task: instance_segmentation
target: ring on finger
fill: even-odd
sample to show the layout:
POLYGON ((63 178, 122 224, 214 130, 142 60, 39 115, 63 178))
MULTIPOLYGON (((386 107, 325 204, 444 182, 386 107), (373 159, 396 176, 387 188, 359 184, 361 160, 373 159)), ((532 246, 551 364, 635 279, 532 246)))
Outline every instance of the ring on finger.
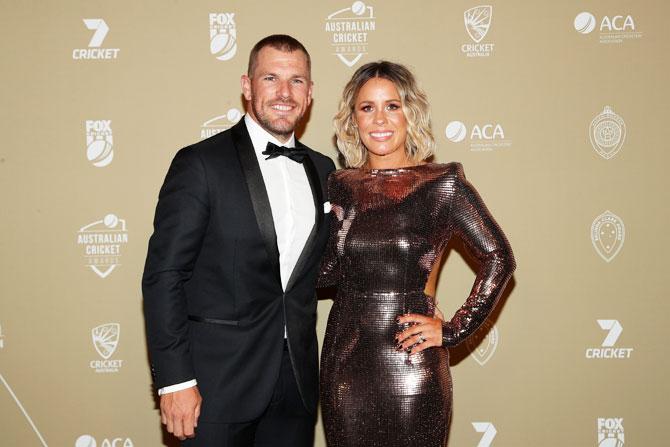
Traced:
POLYGON ((421 333, 417 334, 418 338, 418 344, 424 343, 426 340, 423 335, 424 334, 421 333))

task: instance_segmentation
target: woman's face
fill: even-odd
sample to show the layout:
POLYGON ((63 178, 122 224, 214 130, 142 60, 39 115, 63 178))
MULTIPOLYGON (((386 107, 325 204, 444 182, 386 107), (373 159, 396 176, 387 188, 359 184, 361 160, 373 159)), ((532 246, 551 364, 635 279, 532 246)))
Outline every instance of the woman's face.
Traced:
POLYGON ((359 91, 355 100, 355 119, 361 141, 368 151, 368 160, 372 163, 382 162, 388 166, 407 166, 407 156, 405 150, 405 143, 407 136, 407 123, 397 89, 391 81, 381 78, 372 78, 365 83, 359 91))

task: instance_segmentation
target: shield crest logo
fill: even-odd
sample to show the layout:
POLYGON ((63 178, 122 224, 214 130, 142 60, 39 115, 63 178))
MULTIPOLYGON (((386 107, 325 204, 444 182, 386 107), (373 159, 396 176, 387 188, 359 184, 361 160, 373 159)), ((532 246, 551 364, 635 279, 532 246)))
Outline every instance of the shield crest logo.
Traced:
POLYGON ((607 262, 611 262, 621 250, 625 239, 625 228, 622 219, 617 216, 610 211, 606 211, 594 220, 591 227, 591 238, 594 248, 601 258, 607 262))
POLYGON ((591 143, 594 149, 599 155, 605 159, 611 159, 617 154, 622 147, 624 143, 626 135, 626 125, 622 118, 614 112, 610 106, 605 106, 603 112, 596 116, 590 124, 589 133, 591 143))
POLYGON ((497 348, 499 340, 499 334, 496 326, 486 321, 466 340, 466 346, 471 353, 473 358, 480 366, 484 366, 491 358, 495 352, 497 348))
POLYGON ((464 12, 465 27, 468 34, 475 43, 479 43, 487 34, 490 28, 492 17, 492 6, 488 5, 481 5, 469 9, 464 12))
POLYGON ((108 323, 96 327, 92 329, 92 338, 95 349, 102 358, 108 360, 115 351, 118 345, 120 333, 120 324, 116 323, 108 323))

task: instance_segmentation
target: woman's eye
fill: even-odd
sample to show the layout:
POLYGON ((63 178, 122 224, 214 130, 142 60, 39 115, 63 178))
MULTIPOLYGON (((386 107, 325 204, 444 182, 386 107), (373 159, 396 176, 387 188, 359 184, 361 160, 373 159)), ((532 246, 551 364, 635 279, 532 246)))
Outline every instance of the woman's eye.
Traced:
POLYGON ((361 107, 361 110, 364 112, 370 112, 372 109, 373 108, 369 105, 365 105, 361 107))
POLYGON ((389 110, 396 110, 400 109, 400 105, 396 104, 389 104, 388 107, 389 110))

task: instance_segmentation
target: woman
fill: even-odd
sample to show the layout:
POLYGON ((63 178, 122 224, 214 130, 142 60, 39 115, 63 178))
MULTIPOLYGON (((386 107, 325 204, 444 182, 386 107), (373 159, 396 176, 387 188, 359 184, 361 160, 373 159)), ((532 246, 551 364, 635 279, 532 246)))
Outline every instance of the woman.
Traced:
POLYGON ((448 429, 452 390, 446 347, 457 345, 477 329, 490 313, 515 268, 512 252, 504 235, 463 173, 459 163, 439 164, 425 163, 432 154, 434 145, 426 96, 417 86, 412 74, 402 65, 382 61, 361 66, 346 86, 335 122, 338 146, 349 168, 335 172, 329 179, 329 197, 333 212, 330 239, 319 276, 319 287, 338 285, 338 291, 328 322, 322 356, 321 375, 322 411, 328 446, 428 447, 444 445, 448 429), (431 275, 452 235, 460 237, 480 263, 473 288, 465 303, 448 322, 436 317, 434 292, 436 275, 431 275))

